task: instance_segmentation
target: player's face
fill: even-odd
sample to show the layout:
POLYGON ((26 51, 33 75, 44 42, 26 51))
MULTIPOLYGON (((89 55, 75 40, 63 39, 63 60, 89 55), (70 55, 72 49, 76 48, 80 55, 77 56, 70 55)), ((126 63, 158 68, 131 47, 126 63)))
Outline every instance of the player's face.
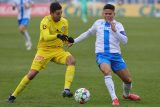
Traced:
POLYGON ((109 22, 113 20, 115 15, 114 11, 110 9, 107 9, 103 10, 103 11, 102 15, 105 20, 105 21, 109 22))
POLYGON ((62 10, 57 10, 53 13, 51 13, 52 19, 56 22, 60 21, 62 14, 62 10))

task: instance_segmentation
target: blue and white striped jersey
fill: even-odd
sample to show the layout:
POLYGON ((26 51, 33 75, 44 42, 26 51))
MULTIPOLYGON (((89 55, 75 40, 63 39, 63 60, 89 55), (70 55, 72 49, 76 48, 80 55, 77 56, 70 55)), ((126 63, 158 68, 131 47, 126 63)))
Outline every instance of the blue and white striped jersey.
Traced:
POLYGON ((95 49, 95 53, 121 53, 120 46, 120 42, 124 44, 126 44, 128 40, 127 35, 126 37, 125 31, 123 25, 119 22, 118 22, 115 20, 112 21, 115 23, 116 30, 118 31, 114 32, 111 29, 111 28, 110 24, 103 19, 100 19, 96 21, 95 22, 92 26, 92 27, 87 30, 87 31, 83 33, 78 37, 75 39, 75 43, 77 43, 84 39, 85 39, 90 36, 92 35, 96 35, 95 49))
POLYGON ((30 8, 27 8, 27 6, 33 4, 33 1, 29 0, 13 0, 13 4, 18 10, 18 18, 17 16, 18 20, 24 19, 22 18, 26 18, 30 19, 30 8))

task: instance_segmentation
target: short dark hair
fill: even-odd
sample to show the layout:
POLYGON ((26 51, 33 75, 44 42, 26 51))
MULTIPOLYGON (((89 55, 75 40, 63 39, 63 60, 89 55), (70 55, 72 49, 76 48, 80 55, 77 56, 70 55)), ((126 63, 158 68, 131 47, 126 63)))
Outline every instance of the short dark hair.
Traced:
POLYGON ((62 7, 59 2, 53 2, 52 4, 51 2, 50 9, 50 13, 54 13, 57 9, 58 10, 62 9, 62 7))
POLYGON ((115 6, 111 4, 106 4, 103 9, 103 10, 107 9, 111 9, 111 10, 115 11, 115 6))

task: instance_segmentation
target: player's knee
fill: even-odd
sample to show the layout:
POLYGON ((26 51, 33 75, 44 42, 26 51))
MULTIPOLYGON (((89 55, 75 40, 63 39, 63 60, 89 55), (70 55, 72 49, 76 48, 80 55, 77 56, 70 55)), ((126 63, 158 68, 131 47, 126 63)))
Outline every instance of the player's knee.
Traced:
POLYGON ((129 78, 125 79, 125 81, 124 82, 128 84, 132 82, 132 80, 130 76, 129 78))
POLYGON ((75 65, 76 63, 75 58, 73 56, 69 56, 68 58, 67 56, 67 65, 75 65))
POLYGON ((109 71, 102 71, 103 75, 106 76, 111 75, 111 72, 109 71))
POLYGON ((31 80, 38 74, 38 71, 34 70, 30 70, 28 74, 27 75, 28 79, 31 80))
POLYGON ((24 26, 19 26, 19 32, 23 33, 26 29, 24 26))
POLYGON ((21 28, 19 28, 19 32, 22 33, 25 31, 21 28))

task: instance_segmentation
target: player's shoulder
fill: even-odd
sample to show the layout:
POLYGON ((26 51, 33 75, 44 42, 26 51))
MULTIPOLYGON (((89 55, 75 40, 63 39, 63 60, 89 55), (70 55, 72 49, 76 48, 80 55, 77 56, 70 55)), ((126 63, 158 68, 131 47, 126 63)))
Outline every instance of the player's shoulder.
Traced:
POLYGON ((68 23, 68 20, 65 18, 63 17, 62 16, 60 21, 63 23, 68 23))
POLYGON ((43 23, 47 24, 51 22, 52 20, 51 16, 49 15, 47 16, 46 16, 42 19, 41 23, 43 23))
POLYGON ((114 23, 116 23, 116 25, 121 26, 123 26, 122 23, 116 20, 113 20, 114 23))
POLYGON ((95 21, 94 24, 97 25, 105 23, 105 20, 103 19, 99 19, 95 21))
POLYGON ((94 22, 96 23, 100 23, 105 22, 104 19, 98 19, 94 22))

